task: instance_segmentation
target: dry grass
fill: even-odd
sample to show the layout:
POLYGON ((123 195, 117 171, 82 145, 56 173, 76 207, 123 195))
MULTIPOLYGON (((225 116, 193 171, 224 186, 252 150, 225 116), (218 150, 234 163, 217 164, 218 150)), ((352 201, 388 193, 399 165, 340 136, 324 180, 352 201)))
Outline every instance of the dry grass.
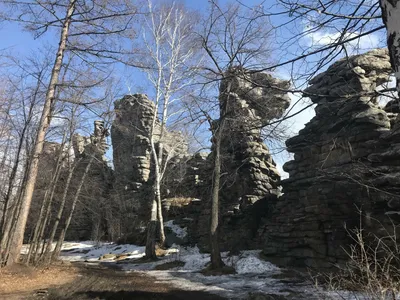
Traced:
POLYGON ((359 228, 347 231, 354 242, 348 249, 344 249, 348 257, 348 262, 344 267, 340 267, 336 273, 320 274, 316 277, 317 281, 321 282, 332 291, 335 292, 344 299, 342 291, 345 290, 352 291, 353 299, 374 300, 395 300, 400 298, 400 244, 398 238, 398 227, 400 226, 393 223, 391 227, 385 226, 376 219, 375 229, 380 229, 378 234, 369 232, 363 228, 361 221, 359 228))

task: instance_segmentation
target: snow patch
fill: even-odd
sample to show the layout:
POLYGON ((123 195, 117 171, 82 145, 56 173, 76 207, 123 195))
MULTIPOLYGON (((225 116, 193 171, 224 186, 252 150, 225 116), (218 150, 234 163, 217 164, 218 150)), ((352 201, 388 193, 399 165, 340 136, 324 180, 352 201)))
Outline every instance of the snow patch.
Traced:
POLYGON ((111 243, 102 243, 85 242, 81 243, 65 243, 63 249, 68 250, 63 252, 61 258, 74 261, 85 261, 91 263, 100 263, 104 262, 114 264, 127 272, 143 272, 148 275, 155 277, 158 282, 170 284, 179 289, 194 291, 205 291, 231 299, 246 299, 251 292, 295 297, 291 299, 337 299, 332 293, 316 288, 310 281, 306 281, 285 270, 259 258, 260 250, 251 250, 243 251, 238 255, 233 256, 226 252, 221 253, 222 258, 226 265, 234 267, 237 273, 228 275, 214 276, 205 276, 198 272, 206 267, 210 260, 210 255, 206 253, 201 253, 198 247, 181 247, 174 245, 167 251, 166 255, 153 262, 127 261, 117 264, 114 259, 116 255, 125 254, 123 258, 142 258, 145 254, 145 247, 134 245, 119 245, 111 243), (154 270, 158 265, 181 260, 185 265, 164 271, 154 270), (108 258, 98 261, 104 254, 113 254, 108 258))
POLYGON ((104 243, 92 241, 82 241, 80 242, 64 242, 62 246, 62 250, 81 249, 85 249, 106 244, 108 243, 104 243))
POLYGON ((164 222, 164 227, 168 227, 169 228, 174 232, 177 237, 182 239, 186 237, 187 235, 187 227, 183 228, 175 224, 174 225, 174 220, 169 220, 171 221, 164 222))
POLYGON ((264 273, 269 272, 279 271, 280 269, 276 266, 269 262, 260 260, 258 257, 252 256, 247 256, 249 257, 240 258, 236 263, 235 269, 238 274, 260 274, 264 273))
POLYGON ((204 253, 200 253, 200 249, 196 246, 194 247, 181 248, 179 251, 179 255, 178 259, 181 261, 185 262, 185 265, 181 268, 182 270, 195 271, 199 271, 205 268, 206 266, 210 261, 210 254, 204 253))
POLYGON ((102 261, 110 261, 114 260, 115 256, 125 254, 125 259, 134 258, 140 258, 144 256, 144 251, 145 247, 135 245, 125 244, 120 245, 112 243, 102 243, 98 244, 94 243, 91 245, 87 243, 73 243, 64 248, 63 246, 63 250, 68 250, 68 252, 63 252, 61 255, 61 259, 65 260, 74 261, 96 261, 106 254, 110 254, 114 255, 107 259, 103 259, 102 261))

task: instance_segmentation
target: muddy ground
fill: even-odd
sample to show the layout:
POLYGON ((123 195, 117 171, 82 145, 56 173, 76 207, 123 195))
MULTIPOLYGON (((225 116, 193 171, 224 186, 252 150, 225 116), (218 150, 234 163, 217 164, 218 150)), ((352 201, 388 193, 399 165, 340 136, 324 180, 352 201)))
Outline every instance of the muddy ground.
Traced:
POLYGON ((45 268, 34 268, 21 265, 16 265, 11 268, 5 268, 0 270, 0 299, 9 300, 25 299, 29 300, 40 299, 80 300, 87 299, 132 299, 139 300, 144 299, 191 300, 209 300, 213 299, 218 300, 224 298, 204 292, 179 290, 168 284, 156 282, 156 279, 141 273, 127 273, 119 270, 97 267, 92 267, 82 264, 58 264, 45 268))

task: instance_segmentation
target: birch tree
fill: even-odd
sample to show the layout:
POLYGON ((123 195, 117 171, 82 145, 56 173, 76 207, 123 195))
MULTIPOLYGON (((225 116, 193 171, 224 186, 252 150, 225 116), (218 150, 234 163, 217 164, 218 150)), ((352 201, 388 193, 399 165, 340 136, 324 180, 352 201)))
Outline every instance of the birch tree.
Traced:
POLYGON ((151 1, 149 0, 148 5, 149 12, 144 21, 145 28, 143 34, 143 41, 145 45, 145 51, 141 57, 143 61, 141 65, 146 75, 151 88, 151 93, 154 98, 155 106, 152 118, 150 137, 151 152, 154 165, 154 172, 153 197, 151 207, 151 214, 148 229, 146 248, 146 256, 151 259, 155 259, 155 244, 157 228, 160 236, 159 241, 161 247, 165 241, 161 200, 161 183, 170 160, 174 153, 174 147, 166 148, 167 137, 166 133, 167 127, 182 121, 176 118, 182 115, 182 108, 179 103, 184 95, 183 91, 191 84, 194 72, 193 59, 197 50, 193 28, 193 20, 195 16, 174 2, 169 6, 154 7, 151 1))

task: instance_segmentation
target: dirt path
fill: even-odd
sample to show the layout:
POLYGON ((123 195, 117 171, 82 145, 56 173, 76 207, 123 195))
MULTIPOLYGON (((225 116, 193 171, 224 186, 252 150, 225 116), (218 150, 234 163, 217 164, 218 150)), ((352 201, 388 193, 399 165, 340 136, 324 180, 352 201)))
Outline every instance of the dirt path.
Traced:
POLYGON ((35 269, 22 266, 17 266, 12 269, 5 269, 0 272, 0 299, 8 300, 27 299, 58 299, 62 300, 105 299, 133 299, 137 300, 146 299, 189 300, 219 300, 225 299, 218 296, 203 292, 178 290, 172 286, 165 283, 156 282, 156 279, 140 273, 127 273, 122 271, 103 268, 87 266, 83 265, 75 266, 56 265, 46 269, 35 269))

